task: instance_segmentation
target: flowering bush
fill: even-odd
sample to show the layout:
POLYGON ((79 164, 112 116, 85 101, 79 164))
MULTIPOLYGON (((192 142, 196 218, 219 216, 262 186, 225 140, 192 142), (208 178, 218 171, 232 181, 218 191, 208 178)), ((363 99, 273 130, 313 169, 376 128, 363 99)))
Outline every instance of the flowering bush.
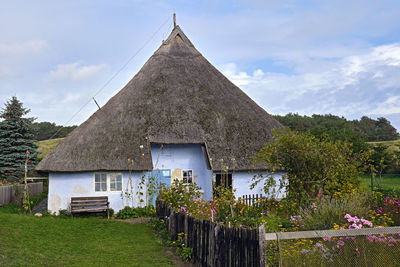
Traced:
POLYGON ((262 198, 252 205, 247 205, 241 201, 236 200, 232 191, 225 188, 217 188, 218 194, 210 201, 206 201, 200 198, 201 194, 200 189, 196 184, 185 184, 177 181, 169 188, 163 188, 158 197, 176 211, 198 218, 215 221, 234 227, 256 227, 265 223, 266 232, 312 230, 356 228, 377 226, 400 225, 400 204, 397 198, 385 198, 379 194, 372 194, 357 190, 353 190, 350 194, 337 193, 332 197, 323 197, 310 203, 308 207, 299 207, 298 203, 285 198, 279 200, 262 198))
POLYGON ((382 201, 381 205, 377 206, 375 211, 376 213, 376 217, 374 218, 377 224, 382 224, 380 225, 385 226, 400 225, 400 203, 398 198, 393 198, 385 197, 382 201))
POLYGON ((368 193, 357 191, 353 191, 352 195, 343 195, 339 194, 331 198, 322 198, 318 203, 317 201, 313 203, 308 207, 299 209, 298 216, 299 214, 303 227, 299 229, 310 230, 316 230, 331 229, 335 224, 340 225, 346 223, 344 215, 350 212, 351 213, 364 218, 370 218, 373 214, 372 210, 373 208, 373 195, 368 193))
POLYGON ((210 219, 215 218, 216 211, 216 204, 212 201, 208 202, 200 198, 201 194, 200 189, 196 184, 185 184, 179 181, 175 181, 173 185, 169 188, 164 188, 158 197, 176 211, 179 212, 202 219, 210 219))

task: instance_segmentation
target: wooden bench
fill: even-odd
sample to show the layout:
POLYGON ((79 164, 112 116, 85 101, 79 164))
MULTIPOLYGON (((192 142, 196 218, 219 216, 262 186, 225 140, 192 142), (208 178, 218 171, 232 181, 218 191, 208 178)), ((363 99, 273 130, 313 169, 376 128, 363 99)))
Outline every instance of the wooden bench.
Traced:
POLYGON ((109 207, 108 196, 99 196, 97 197, 71 197, 71 216, 75 213, 90 212, 106 212, 107 214, 107 218, 109 218, 109 207))

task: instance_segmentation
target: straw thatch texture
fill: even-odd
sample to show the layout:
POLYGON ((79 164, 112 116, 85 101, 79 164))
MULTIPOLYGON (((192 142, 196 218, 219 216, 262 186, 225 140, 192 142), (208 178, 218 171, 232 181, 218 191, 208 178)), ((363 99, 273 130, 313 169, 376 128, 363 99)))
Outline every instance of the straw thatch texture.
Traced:
POLYGON ((236 158, 235 170, 253 170, 251 158, 268 142, 272 140, 271 129, 283 127, 236 86, 225 77, 199 53, 177 25, 169 37, 152 56, 142 68, 124 88, 60 143, 37 167, 38 171, 67 172, 105 170, 128 170, 128 158, 134 159, 134 170, 152 170, 151 154, 148 148, 149 142, 168 144, 205 144, 209 155, 213 160, 214 169, 219 169, 219 160, 224 158, 224 163, 231 165, 231 159, 236 158), (141 144, 144 148, 140 149, 141 144))

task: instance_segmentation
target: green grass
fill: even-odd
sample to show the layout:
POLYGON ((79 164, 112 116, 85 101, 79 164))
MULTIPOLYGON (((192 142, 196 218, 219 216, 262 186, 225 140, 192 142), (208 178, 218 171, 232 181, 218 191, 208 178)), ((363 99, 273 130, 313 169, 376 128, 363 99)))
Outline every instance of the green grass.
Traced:
POLYGON ((161 240, 157 238, 149 225, 143 224, 131 224, 109 220, 97 217, 77 218, 48 216, 44 217, 27 216, 20 214, 12 214, 9 207, 0 207, 0 266, 174 266, 164 250, 161 240))
POLYGON ((39 140, 36 144, 39 146, 37 150, 39 153, 38 157, 39 160, 43 159, 46 155, 60 143, 64 138, 55 138, 57 139, 52 139, 40 141, 39 140))
POLYGON ((369 142, 368 143, 373 145, 382 144, 387 145, 390 152, 391 151, 400 151, 400 137, 398 140, 386 141, 369 142))
MULTIPOLYGON (((380 190, 386 191, 390 191, 394 190, 396 191, 400 191, 400 175, 398 174, 384 174, 380 180, 379 175, 376 176, 374 180, 374 186, 379 187, 380 190)), ((371 185, 371 176, 369 175, 363 175, 360 177, 361 181, 360 187, 364 189, 369 189, 370 191, 371 185)))

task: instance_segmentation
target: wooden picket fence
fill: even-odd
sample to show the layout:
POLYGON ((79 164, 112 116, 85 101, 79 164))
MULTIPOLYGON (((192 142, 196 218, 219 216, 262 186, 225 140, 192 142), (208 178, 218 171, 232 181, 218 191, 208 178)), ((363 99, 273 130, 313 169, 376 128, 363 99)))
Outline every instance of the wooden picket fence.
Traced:
POLYGON ((171 235, 171 240, 176 241, 179 233, 184 233, 185 241, 185 246, 193 249, 192 259, 193 263, 203 266, 265 266, 265 228, 261 227, 256 229, 236 228, 227 227, 211 221, 198 219, 182 213, 178 213, 173 210, 161 200, 156 200, 156 211, 158 218, 166 220, 168 229, 171 235))
MULTIPOLYGON (((15 203, 21 203, 23 195, 24 186, 23 184, 19 184, 14 187, 13 185, 1 186, 0 187, 0 206, 5 205, 6 205, 12 202, 15 203)), ((37 182, 33 183, 28 184, 30 196, 35 196, 42 193, 43 191, 43 182, 37 182)))
POLYGON ((259 196, 258 194, 254 194, 252 195, 243 195, 243 196, 238 198, 238 201, 243 203, 247 205, 256 205, 260 203, 257 201, 261 201, 264 198, 261 193, 259 196))

